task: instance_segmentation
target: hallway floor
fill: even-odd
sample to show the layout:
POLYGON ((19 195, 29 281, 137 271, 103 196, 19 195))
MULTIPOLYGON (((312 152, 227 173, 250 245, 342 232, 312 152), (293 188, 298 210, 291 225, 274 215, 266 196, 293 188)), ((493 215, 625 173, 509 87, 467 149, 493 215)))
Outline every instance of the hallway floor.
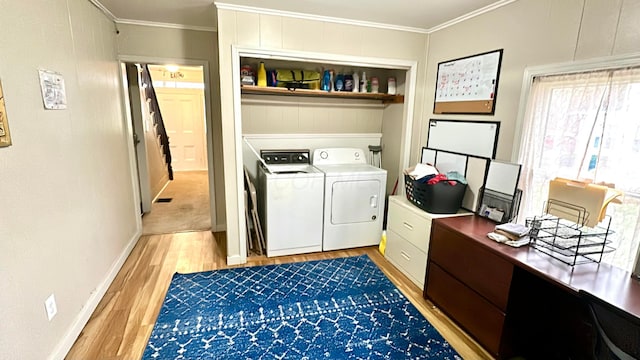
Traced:
POLYGON ((178 232, 210 230, 211 226, 208 171, 182 171, 174 173, 174 178, 160 195, 158 199, 172 199, 168 202, 154 202, 150 213, 144 215, 142 219, 144 235, 174 233, 178 232))

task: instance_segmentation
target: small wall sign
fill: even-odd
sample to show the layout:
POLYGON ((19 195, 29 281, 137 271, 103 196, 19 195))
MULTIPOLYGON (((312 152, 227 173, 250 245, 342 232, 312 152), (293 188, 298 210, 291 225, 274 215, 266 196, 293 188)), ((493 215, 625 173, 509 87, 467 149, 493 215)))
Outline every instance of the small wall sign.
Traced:
POLYGON ((5 100, 4 96, 1 81, 0 83, 0 147, 6 147, 12 145, 10 134, 7 115, 6 113, 5 100))
POLYGON ((39 74, 42 94, 45 109, 52 109, 57 110, 62 109, 66 109, 67 106, 64 80, 61 74, 56 72, 45 70, 39 70, 39 74))

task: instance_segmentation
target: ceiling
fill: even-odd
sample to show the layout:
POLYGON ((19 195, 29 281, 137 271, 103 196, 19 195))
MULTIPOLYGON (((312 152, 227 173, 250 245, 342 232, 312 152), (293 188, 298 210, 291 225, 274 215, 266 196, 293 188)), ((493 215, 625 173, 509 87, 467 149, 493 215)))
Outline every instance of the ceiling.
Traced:
POLYGON ((112 15, 116 22, 127 23, 155 23, 176 27, 207 30, 216 30, 216 6, 240 8, 270 13, 286 12, 334 19, 351 23, 367 23, 380 26, 424 32, 428 32, 460 18, 465 18, 509 3, 516 0, 334 0, 89 0, 112 15))

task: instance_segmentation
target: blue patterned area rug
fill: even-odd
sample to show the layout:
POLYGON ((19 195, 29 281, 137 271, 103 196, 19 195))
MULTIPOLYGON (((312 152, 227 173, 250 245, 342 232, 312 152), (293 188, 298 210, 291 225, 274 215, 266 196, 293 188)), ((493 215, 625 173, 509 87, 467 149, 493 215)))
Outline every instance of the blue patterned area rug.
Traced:
POLYGON ((455 351, 366 255, 317 261, 229 269, 189 274, 175 274, 144 353, 142 359, 398 359, 462 359, 455 351))

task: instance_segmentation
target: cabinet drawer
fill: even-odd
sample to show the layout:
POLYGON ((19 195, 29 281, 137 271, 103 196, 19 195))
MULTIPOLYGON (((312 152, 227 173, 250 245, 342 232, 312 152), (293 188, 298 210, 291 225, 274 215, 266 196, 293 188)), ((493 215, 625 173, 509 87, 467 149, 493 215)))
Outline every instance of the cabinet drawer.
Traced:
POLYGON ((435 223, 431 236, 429 260, 436 263, 450 274, 467 285, 502 310, 506 311, 510 286, 513 273, 513 265, 505 260, 460 234, 435 223))
MULTIPOLYGON (((428 248, 429 236, 431 229, 431 219, 424 217, 409 209, 390 200, 389 204, 387 229, 395 232, 403 238, 410 242, 419 249, 426 253, 428 248)), ((423 211, 417 208, 416 207, 416 211, 423 211)))
POLYGON ((494 355, 498 355, 505 319, 505 314, 481 296, 448 274, 435 264, 430 262, 426 293, 429 299, 466 330, 494 355))
POLYGON ((385 253, 385 257, 394 265, 412 280, 420 289, 424 289, 424 282, 426 269, 427 255, 411 243, 400 236, 392 230, 387 230, 387 243, 385 253))

